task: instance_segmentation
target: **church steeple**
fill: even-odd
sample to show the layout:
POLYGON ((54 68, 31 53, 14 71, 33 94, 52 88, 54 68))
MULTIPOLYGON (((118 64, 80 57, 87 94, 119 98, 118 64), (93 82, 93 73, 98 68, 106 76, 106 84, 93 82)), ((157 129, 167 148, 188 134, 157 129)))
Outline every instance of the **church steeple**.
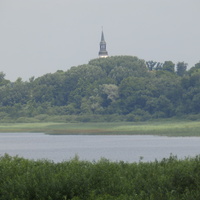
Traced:
POLYGON ((102 29, 101 41, 101 42, 105 42, 103 30, 102 29))
POLYGON ((108 53, 106 49, 106 42, 105 42, 103 30, 102 31, 101 37, 100 46, 99 56, 100 58, 105 57, 103 58, 108 57, 108 53))

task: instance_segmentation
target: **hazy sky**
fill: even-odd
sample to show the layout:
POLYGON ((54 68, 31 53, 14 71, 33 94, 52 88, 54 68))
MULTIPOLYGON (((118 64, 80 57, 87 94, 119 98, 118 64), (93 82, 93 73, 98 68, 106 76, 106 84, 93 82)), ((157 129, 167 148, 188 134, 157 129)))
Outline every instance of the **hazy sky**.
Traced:
POLYGON ((171 60, 175 63, 182 61, 187 62, 191 68, 195 63, 200 61, 200 0, 0 0, 0 70, 6 74, 6 78, 13 81, 20 77, 24 80, 28 80, 32 76, 38 77, 48 73, 53 73, 60 69, 65 71, 71 67, 86 63, 90 60, 98 57, 99 45, 101 34, 101 28, 103 25, 105 39, 107 43, 107 50, 110 56, 119 55, 131 55, 136 56, 142 59, 163 62, 167 60, 171 60))

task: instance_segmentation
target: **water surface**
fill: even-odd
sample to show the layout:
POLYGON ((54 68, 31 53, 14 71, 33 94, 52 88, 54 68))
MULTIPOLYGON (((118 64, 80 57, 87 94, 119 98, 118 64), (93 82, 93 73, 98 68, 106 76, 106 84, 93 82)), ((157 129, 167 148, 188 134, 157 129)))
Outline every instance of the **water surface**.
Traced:
POLYGON ((142 156, 143 161, 154 161, 155 159, 160 160, 165 157, 166 158, 170 156, 170 154, 176 155, 180 158, 184 158, 190 156, 195 156, 200 154, 200 137, 175 137, 153 136, 139 135, 135 136, 127 135, 111 135, 107 136, 103 135, 83 135, 85 136, 77 135, 48 135, 40 133, 0 133, 0 155, 7 153, 12 156, 17 155, 21 157, 32 159, 46 159, 58 162, 71 159, 76 155, 82 160, 96 161, 103 157, 113 161, 119 161, 121 160, 129 162, 138 162, 142 156))

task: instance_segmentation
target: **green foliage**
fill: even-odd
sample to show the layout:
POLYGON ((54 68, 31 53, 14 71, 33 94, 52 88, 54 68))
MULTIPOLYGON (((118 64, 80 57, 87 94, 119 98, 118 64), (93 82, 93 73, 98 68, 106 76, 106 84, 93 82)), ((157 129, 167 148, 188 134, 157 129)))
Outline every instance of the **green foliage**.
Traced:
POLYGON ((166 71, 173 72, 171 73, 175 72, 175 64, 171 61, 165 61, 163 65, 163 70, 166 71))
POLYGON ((148 199, 153 200, 181 199, 185 200, 192 199, 200 199, 200 157, 188 158, 181 160, 174 156, 171 156, 160 161, 156 161, 148 163, 138 162, 139 163, 112 162, 103 158, 96 162, 80 161, 77 155, 72 160, 59 163, 54 163, 50 161, 44 160, 33 161, 17 157, 12 157, 6 154, 0 157, 0 200, 62 200, 60 199, 73 200, 143 200, 148 199))
POLYGON ((182 76, 184 76, 186 73, 187 65, 189 64, 182 62, 178 62, 177 65, 177 73, 176 71, 177 75, 182 76))
POLYGON ((0 73, 0 121, 4 122, 13 121, 32 121, 29 118, 40 120, 37 116, 46 116, 45 119, 57 120, 63 116, 74 115, 79 115, 80 121, 91 121, 90 115, 103 115, 102 119, 107 115, 121 115, 129 121, 133 121, 146 120, 156 118, 166 118, 176 116, 180 117, 188 114, 192 115, 200 113, 200 108, 199 104, 200 98, 200 63, 198 63, 188 71, 186 72, 187 64, 183 62, 178 62, 176 68, 177 70, 175 74, 175 64, 171 61, 165 61, 164 64, 153 61, 145 61, 136 57, 130 56, 115 56, 111 57, 95 59, 84 65, 73 67, 65 72, 60 70, 52 74, 46 74, 38 78, 31 77, 28 82, 23 82, 21 78, 12 83, 4 78, 6 74, 0 73))
POLYGON ((151 61, 147 61, 146 63, 147 67, 149 70, 149 71, 156 70, 162 70, 163 63, 151 61))
POLYGON ((117 69, 121 69, 124 68, 125 70, 127 69, 133 72, 135 72, 134 75, 137 76, 144 76, 147 72, 145 61, 137 58, 138 57, 126 56, 115 56, 113 57, 109 57, 105 59, 104 58, 91 60, 89 63, 90 64, 95 66, 102 67, 100 68, 108 74, 106 75, 112 74, 112 70, 114 70, 117 66, 117 69), (118 68, 121 66, 123 68, 118 68))

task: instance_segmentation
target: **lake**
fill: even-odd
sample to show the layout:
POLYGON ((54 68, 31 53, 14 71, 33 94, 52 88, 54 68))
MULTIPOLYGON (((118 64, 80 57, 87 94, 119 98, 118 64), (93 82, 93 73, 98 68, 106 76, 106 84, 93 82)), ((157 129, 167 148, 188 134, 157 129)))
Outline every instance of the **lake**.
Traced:
POLYGON ((154 161, 155 159, 160 160, 163 158, 168 158, 171 154, 176 155, 180 158, 184 158, 190 156, 195 156, 200 154, 200 137, 170 137, 158 136, 136 135, 137 136, 129 135, 83 135, 48 135, 41 133, 0 133, 0 154, 1 156, 7 153, 12 156, 17 155, 25 158, 37 160, 38 159, 45 159, 52 160, 55 162, 59 162, 71 159, 76 155, 79 155, 80 160, 97 161, 101 158, 106 158, 112 161, 138 162, 142 156, 142 161, 154 161))

